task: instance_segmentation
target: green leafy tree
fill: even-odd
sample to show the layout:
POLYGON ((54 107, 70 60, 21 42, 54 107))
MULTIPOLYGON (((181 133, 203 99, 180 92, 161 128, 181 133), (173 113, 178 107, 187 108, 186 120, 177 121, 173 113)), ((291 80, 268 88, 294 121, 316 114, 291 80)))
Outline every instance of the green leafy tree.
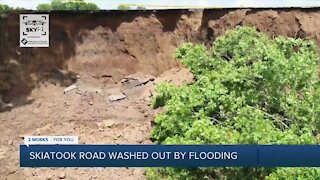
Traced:
POLYGON ((53 10, 90 10, 92 11, 99 10, 99 8, 96 4, 92 3, 89 3, 82 0, 72 1, 66 1, 56 0, 52 0, 51 4, 39 4, 37 7, 38 10, 42 10, 46 11, 53 10))
POLYGON ((10 7, 9 6, 4 4, 0 4, 0 12, 6 12, 14 10, 14 8, 10 7))
POLYGON ((38 10, 46 11, 50 11, 51 9, 51 5, 46 3, 44 4, 39 4, 37 7, 38 10))
POLYGON ((25 8, 21 8, 21 7, 14 8, 4 4, 0 4, 0 13, 3 12, 17 11, 21 11, 26 10, 25 8))
POLYGON ((67 10, 66 7, 66 3, 65 3, 60 0, 52 0, 51 5, 51 9, 54 10, 67 10))
MULTIPOLYGON (((318 72, 320 58, 316 51, 316 44, 307 40, 279 37, 272 39, 251 27, 237 27, 216 40, 209 51, 204 45, 196 45, 188 43, 181 46, 176 52, 176 58, 189 68, 195 77, 195 83, 191 85, 176 86, 171 84, 159 84, 157 88, 158 94, 152 103, 155 108, 165 106, 166 112, 157 115, 155 120, 156 124, 151 136, 158 144, 314 144, 319 143, 316 137, 319 133, 320 125, 320 81, 318 72)), ((320 175, 320 169, 313 168, 203 168, 185 169, 181 168, 156 168, 148 170, 148 178, 153 179, 246 179, 297 179, 318 179, 320 175)))
POLYGON ((26 9, 21 7, 17 7, 13 10, 18 11, 25 11, 26 9))
POLYGON ((131 9, 130 6, 122 4, 121 3, 118 7, 118 10, 130 10, 131 9))
POLYGON ((96 4, 92 3, 86 3, 86 5, 84 6, 80 6, 80 10, 99 10, 99 8, 96 4))

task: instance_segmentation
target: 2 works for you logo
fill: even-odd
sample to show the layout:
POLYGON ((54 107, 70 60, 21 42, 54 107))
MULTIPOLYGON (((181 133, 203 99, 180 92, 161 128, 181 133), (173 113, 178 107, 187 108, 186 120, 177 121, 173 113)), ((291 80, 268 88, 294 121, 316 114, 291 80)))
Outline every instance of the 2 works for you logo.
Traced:
POLYGON ((49 15, 47 14, 20 14, 20 47, 49 47, 49 15))

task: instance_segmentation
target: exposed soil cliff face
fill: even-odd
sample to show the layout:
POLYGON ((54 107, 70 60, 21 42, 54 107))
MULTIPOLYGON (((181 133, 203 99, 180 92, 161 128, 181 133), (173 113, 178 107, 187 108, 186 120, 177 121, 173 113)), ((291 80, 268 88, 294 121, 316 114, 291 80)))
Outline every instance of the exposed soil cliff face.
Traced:
POLYGON ((203 15, 204 27, 209 27, 213 32, 212 36, 216 37, 224 33, 228 29, 232 28, 237 25, 255 26, 258 29, 269 34, 271 37, 282 35, 284 36, 313 39, 317 42, 319 46, 320 42, 320 32, 317 28, 320 24, 319 20, 320 16, 319 9, 295 10, 257 10, 243 9, 241 10, 229 11, 221 16, 219 19, 212 19, 211 17, 215 15, 212 11, 205 11, 203 15))
POLYGON ((82 74, 88 74, 96 77, 111 76, 115 81, 130 73, 141 72, 156 75, 166 70, 181 66, 173 59, 173 51, 181 44, 188 41, 210 45, 216 37, 223 34, 227 30, 239 25, 252 25, 272 36, 283 35, 293 37, 301 37, 315 40, 320 45, 320 16, 319 9, 296 9, 258 10, 243 9, 239 10, 213 10, 195 11, 181 10, 159 11, 155 12, 151 11, 130 11, 126 12, 116 11, 93 13, 69 13, 54 12, 50 13, 50 48, 19 48, 19 14, 13 14, 3 15, 1 19, 0 37, 0 93, 9 100, 15 97, 24 97, 29 94, 38 82, 49 77, 62 81, 62 85, 69 85, 71 73, 66 73, 59 76, 53 76, 51 71, 58 68, 82 74))

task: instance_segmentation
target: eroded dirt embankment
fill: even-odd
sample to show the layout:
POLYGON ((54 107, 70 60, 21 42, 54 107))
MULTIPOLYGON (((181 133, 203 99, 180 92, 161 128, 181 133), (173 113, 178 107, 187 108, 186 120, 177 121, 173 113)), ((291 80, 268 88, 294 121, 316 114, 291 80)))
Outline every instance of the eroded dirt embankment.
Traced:
POLYGON ((70 73, 52 75, 52 70, 58 68, 79 73, 86 72, 96 77, 109 76, 118 79, 125 75, 139 71, 145 73, 156 75, 170 68, 179 66, 173 58, 174 49, 182 43, 187 41, 204 43, 208 45, 218 36, 222 34, 227 30, 238 25, 254 25, 260 30, 266 32, 271 36, 284 35, 292 37, 299 37, 313 39, 320 43, 320 16, 319 9, 293 9, 259 10, 242 9, 242 10, 202 10, 195 11, 181 10, 159 11, 130 11, 126 12, 116 11, 92 13, 52 12, 50 16, 50 48, 19 48, 19 14, 13 14, 1 15, 0 54, 0 91, 3 101, 9 101, 14 97, 24 97, 29 94, 39 81, 45 79, 49 76, 61 81, 66 85, 70 84, 70 73))

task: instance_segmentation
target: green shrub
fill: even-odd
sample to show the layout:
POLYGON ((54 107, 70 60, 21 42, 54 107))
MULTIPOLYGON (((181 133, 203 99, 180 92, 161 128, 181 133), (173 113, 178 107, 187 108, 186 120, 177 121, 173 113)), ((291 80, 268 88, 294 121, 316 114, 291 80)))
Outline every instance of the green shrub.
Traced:
MULTIPOLYGON (((176 52, 176 57, 191 70, 197 81, 191 85, 177 86, 165 84, 158 85, 157 89, 158 95, 154 101, 154 107, 165 106, 166 111, 156 117, 156 125, 152 133, 152 137, 158 144, 316 144, 319 131, 320 105, 319 56, 316 51, 316 45, 311 41, 281 37, 273 39, 251 27, 237 27, 216 40, 209 51, 204 45, 183 44, 176 52)), ((166 179, 263 179, 267 178, 272 179, 291 177, 308 178, 320 178, 319 170, 315 168, 302 168, 298 169, 286 168, 213 168, 180 169, 170 168, 155 168, 148 170, 148 177, 152 179, 159 177, 166 179)))
POLYGON ((268 176, 267 175, 266 180, 285 180, 289 179, 304 180, 315 180, 319 179, 320 172, 320 168, 279 168, 268 176))
POLYGON ((117 9, 120 10, 125 10, 123 11, 130 10, 131 9, 129 5, 121 4, 119 5, 118 5, 117 9))
POLYGON ((13 8, 8 6, 9 5, 1 4, 0 5, 0 12, 6 12, 14 10, 13 8))
POLYGON ((14 8, 9 6, 5 4, 0 4, 0 13, 4 13, 18 11, 22 11, 26 9, 19 7, 14 8))
POLYGON ((49 11, 52 10, 51 5, 46 3, 42 4, 40 4, 37 6, 37 10, 45 11, 49 11))
POLYGON ((87 2, 83 1, 85 0, 70 1, 52 0, 53 1, 49 4, 45 3, 43 4, 39 4, 37 7, 37 9, 42 11, 59 10, 87 10, 94 11, 99 10, 99 8, 96 4, 87 2))

